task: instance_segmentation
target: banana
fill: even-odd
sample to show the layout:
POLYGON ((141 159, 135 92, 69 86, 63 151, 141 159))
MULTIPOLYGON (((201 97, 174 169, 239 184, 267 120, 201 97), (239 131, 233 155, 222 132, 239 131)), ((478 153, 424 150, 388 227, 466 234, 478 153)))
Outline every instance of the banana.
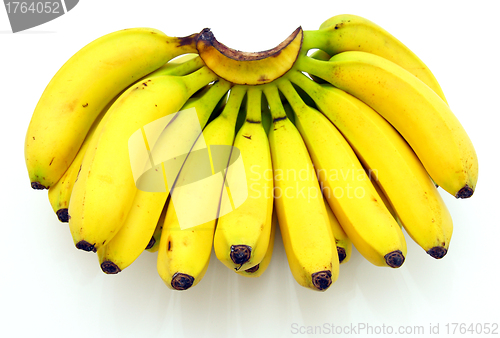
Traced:
POLYGON ((347 263, 350 259, 352 251, 352 242, 346 234, 337 218, 333 212, 328 202, 325 199, 325 205, 335 241, 337 249, 339 260, 339 264, 347 263))
POLYGON ((83 158, 87 148, 92 143, 92 139, 97 138, 105 122, 101 123, 109 109, 118 96, 109 103, 94 122, 76 156, 61 178, 53 185, 48 190, 48 198, 53 210, 60 221, 66 224, 69 220, 68 210, 69 202, 73 187, 78 175, 83 158))
MULTIPOLYGON (((213 186, 218 191, 210 195, 197 191, 191 192, 188 185, 183 189, 190 182, 193 175, 202 178, 201 183, 205 184, 209 180, 202 177, 205 172, 206 163, 200 161, 195 152, 191 152, 187 157, 175 183, 175 187, 172 191, 161 235, 160 243, 157 260, 157 270, 159 275, 168 287, 175 290, 185 290, 197 284, 203 277, 208 267, 211 254, 216 221, 219 211, 208 210, 200 205, 207 205, 207 202, 217 203, 220 209, 222 204, 221 195, 224 183, 219 186, 216 180, 213 186), (177 211, 182 210, 182 217, 186 217, 187 206, 193 208, 191 212, 203 217, 213 213, 212 218, 204 223, 183 228, 177 211)), ((217 157, 225 164, 229 162, 229 157, 215 152, 218 146, 233 146, 237 116, 246 92, 245 86, 235 86, 231 88, 228 100, 222 113, 211 122, 207 126, 203 131, 203 137, 207 147, 206 160, 210 159, 211 171, 210 178, 214 178, 216 164, 213 160, 217 157)), ((204 149, 200 137, 194 149, 204 149)))
POLYGON ((382 57, 395 63, 410 72, 430 87, 446 102, 446 98, 437 80, 430 70, 419 57, 400 41, 387 31, 378 25, 367 19, 356 15, 343 14, 332 17, 321 24, 319 30, 304 31, 303 50, 307 50, 317 48, 333 56, 333 55, 347 51, 361 51, 371 53, 382 57))
POLYGON ((303 33, 302 28, 298 27, 291 35, 275 48, 260 52, 252 53, 237 51, 228 47, 217 41, 210 29, 205 29, 197 36, 196 47, 200 56, 208 67, 220 77, 235 84, 256 85, 268 83, 280 77, 293 67, 301 48, 303 33))
POLYGON ((370 53, 351 51, 335 55, 328 62, 316 60, 306 57, 300 59, 300 69, 320 77, 337 87, 356 97, 371 107, 391 123, 410 145, 434 181, 446 191, 457 198, 469 198, 473 193, 478 179, 478 164, 476 152, 469 137, 457 118, 443 100, 424 83, 407 71, 390 61, 370 53))
POLYGON ((434 258, 441 258, 446 254, 451 237, 453 228, 451 216, 445 204, 422 164, 410 147, 400 135, 387 121, 371 108, 361 101, 341 90, 329 85, 318 85, 301 74, 295 73, 290 76, 291 80, 315 98, 319 108, 339 129, 355 151, 371 178, 379 185, 383 193, 387 197, 399 220, 412 239, 434 258))
MULTIPOLYGON (((340 264, 347 262, 350 258, 352 249, 352 243, 345 233, 333 212, 327 202, 325 200, 325 204, 334 236, 336 242, 339 259, 340 264)), ((295 113, 289 102, 285 101, 283 104, 287 117, 291 120, 294 125, 296 125, 296 118, 295 113)), ((303 91, 299 94, 300 88, 296 87, 295 89, 299 95, 303 93, 303 91)), ((311 101, 313 104, 315 102, 311 101)))
POLYGON ((194 35, 182 38, 170 37, 160 31, 149 28, 135 28, 117 31, 98 38, 81 49, 66 62, 51 80, 45 89, 35 109, 28 128, 25 140, 25 160, 32 188, 37 189, 47 189, 58 181, 72 162, 94 121, 106 105, 118 94, 137 80, 165 64, 169 60, 181 54, 197 52, 194 45, 194 35))
POLYGON ((115 274, 120 272, 134 262, 139 256, 148 246, 154 233, 159 218, 166 201, 164 195, 169 193, 155 192, 146 192, 139 189, 135 195, 133 203, 125 221, 116 234, 104 246, 100 246, 97 252, 98 259, 103 272, 107 274, 115 274))
POLYGON ((175 113, 181 108, 191 95, 207 84, 217 79, 214 73, 205 67, 193 73, 182 77, 170 76, 161 76, 150 78, 128 89, 113 105, 110 109, 111 114, 99 137, 96 147, 88 149, 84 157, 81 170, 73 189, 69 207, 69 221, 70 229, 76 248, 87 251, 95 251, 111 239, 126 219, 137 190, 133 176, 129 155, 128 141, 132 134, 146 125, 167 115, 175 113))
MULTIPOLYGON (((138 190, 135 195, 134 201, 126 219, 116 235, 112 237, 107 244, 101 247, 97 252, 101 268, 105 273, 112 274, 118 273, 133 263, 148 246, 154 236, 155 231, 164 208, 168 204, 167 200, 169 195, 168 191, 160 192, 154 192, 138 190)), ((209 86, 203 94, 186 103, 181 110, 181 114, 191 108, 196 109, 197 116, 201 126, 204 127, 210 115, 222 96, 229 90, 230 84, 222 79, 209 86)), ((168 146, 177 141, 179 134, 184 134, 183 126, 178 124, 182 119, 178 117, 169 124, 165 132, 160 136, 156 142, 160 146, 164 144, 168 146), (180 129, 173 132, 171 130, 176 128, 180 129)), ((190 123, 187 128, 191 128, 190 123)))
POLYGON ((323 115, 318 111, 306 105, 302 100, 288 80, 284 80, 277 83, 280 89, 287 98, 295 112, 297 127, 304 140, 313 162, 326 199, 343 228, 356 248, 368 261, 377 266, 388 266, 394 268, 400 267, 404 262, 406 254, 406 244, 403 232, 382 201, 351 147, 333 124, 323 115))
POLYGON ((266 252, 262 260, 258 263, 250 268, 243 270, 239 270, 235 272, 241 275, 247 277, 258 277, 262 275, 267 269, 270 263, 272 257, 274 245, 276 229, 278 225, 277 217, 275 212, 273 212, 272 219, 270 234, 268 238, 268 243, 266 252))
MULTIPOLYGON (((68 222, 69 218, 68 211, 69 201, 75 181, 79 172, 83 157, 93 135, 99 135, 105 122, 99 123, 111 106, 121 94, 121 92, 109 102, 94 122, 76 156, 73 160, 68 168, 60 179, 48 189, 48 195, 50 203, 60 222, 68 222)), ((169 62, 161 67, 157 70, 149 74, 149 77, 168 75, 183 76, 200 68, 204 65, 198 55, 192 54, 187 54, 169 62), (194 60, 195 56, 198 59, 194 60)))
POLYGON ((273 125, 269 134, 269 140, 272 157, 275 192, 275 203, 278 220, 288 261, 292 274, 299 285, 317 291, 325 291, 338 278, 339 262, 335 242, 320 188, 308 151, 298 131, 287 117, 281 102, 277 88, 273 84, 265 87, 264 92, 268 101, 273 119, 273 125))
MULTIPOLYGON (((267 251, 271 229, 273 202, 273 191, 272 164, 267 134, 262 124, 261 101, 262 93, 260 89, 254 86, 249 88, 247 94, 247 104, 246 119, 236 136, 234 143, 234 147, 238 148, 241 154, 245 169, 245 173, 249 195, 245 202, 235 210, 223 216, 218 220, 214 238, 214 250, 218 259, 229 268, 238 271, 250 268, 258 264, 264 257, 267 251)), ((227 174, 231 176, 231 167, 227 174)))

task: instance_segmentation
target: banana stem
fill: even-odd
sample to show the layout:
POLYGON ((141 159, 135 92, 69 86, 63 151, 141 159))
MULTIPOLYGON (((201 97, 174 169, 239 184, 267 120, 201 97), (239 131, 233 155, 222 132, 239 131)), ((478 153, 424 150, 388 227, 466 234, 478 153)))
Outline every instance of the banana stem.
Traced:
POLYGON ((182 37, 169 37, 166 42, 168 44, 174 44, 178 47, 171 50, 176 51, 170 56, 170 60, 180 55, 190 53, 198 53, 196 46, 196 39, 199 33, 195 33, 188 36, 182 37))
POLYGON ((187 75, 203 67, 204 64, 201 58, 198 56, 177 66, 173 68, 169 68, 161 69, 161 68, 156 72, 151 75, 158 76, 167 75, 182 76, 187 75))
POLYGON ((195 106, 197 115, 201 126, 203 128, 205 127, 211 115, 212 114, 221 98, 227 93, 230 88, 230 83, 224 80, 220 79, 220 80, 211 85, 205 93, 201 97, 197 99, 197 103, 193 104, 188 101, 183 109, 186 109, 195 106))
POLYGON ((282 120, 287 119, 286 113, 284 108, 279 94, 278 89, 275 85, 265 87, 264 92, 270 107, 271 114, 273 119, 273 123, 282 120))
POLYGON ((248 89, 247 100, 247 106, 246 121, 252 123, 261 123, 262 119, 261 113, 262 111, 261 100, 262 102, 262 91, 253 86, 248 89))
POLYGON ((303 55, 301 55, 297 61, 297 68, 301 71, 303 71, 320 78, 326 81, 330 82, 332 70, 331 69, 335 64, 334 62, 319 60, 303 55))
POLYGON ((289 79, 278 82, 278 86, 280 90, 288 101, 297 117, 301 116, 303 109, 305 109, 307 105, 302 99, 293 86, 289 79))
MULTIPOLYGON (((295 83, 297 85, 303 90, 312 98, 319 97, 323 89, 320 84, 317 83, 311 80, 305 75, 299 72, 291 72, 288 78, 289 78, 291 82, 295 83)), ((301 99, 302 102, 302 100, 299 95, 300 100, 301 99)))
POLYGON ((329 51, 328 50, 329 41, 328 36, 325 35, 323 31, 319 30, 310 30, 305 32, 304 30, 303 35, 302 47, 301 52, 306 52, 312 49, 320 49, 325 51, 329 51))
POLYGON ((218 79, 217 75, 211 71, 208 67, 205 66, 200 69, 190 74, 183 76, 182 78, 190 96, 191 96, 206 85, 218 79))
POLYGON ((236 125, 236 121, 238 116, 239 109, 242 103, 245 96, 247 90, 245 86, 237 85, 231 88, 229 96, 228 101, 221 114, 221 116, 228 120, 230 123, 236 125))

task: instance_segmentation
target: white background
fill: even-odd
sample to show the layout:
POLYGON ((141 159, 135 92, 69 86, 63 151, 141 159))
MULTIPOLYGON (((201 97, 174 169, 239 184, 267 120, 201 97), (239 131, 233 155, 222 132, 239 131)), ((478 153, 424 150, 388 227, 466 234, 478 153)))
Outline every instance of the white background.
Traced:
MULTIPOLYGON (((306 337, 299 333, 310 327, 371 325, 376 331, 384 326, 423 326, 427 337, 430 325, 439 325, 441 335, 446 336, 446 323, 499 323, 499 230, 498 125, 500 88, 497 1, 454 2, 448 1, 329 1, 277 2, 256 0, 243 2, 146 0, 140 1, 111 1, 83 0, 71 11, 56 20, 23 32, 12 35, 5 10, 0 7, 0 111, 4 120, 0 134, 3 159, 0 176, 2 192, 0 231, 0 337, 23 337, 49 334, 55 337, 306 337), (213 256, 206 276, 195 288, 184 292, 175 292, 167 288, 156 272, 156 255, 146 252, 131 266, 117 275, 105 275, 101 271, 95 255, 75 249, 67 225, 59 222, 50 207, 46 191, 33 191, 30 186, 23 155, 24 137, 32 112, 46 84, 65 61, 88 42, 109 32, 130 27, 147 26, 159 29, 172 36, 184 36, 210 27, 220 42, 248 52, 273 48, 300 25, 305 29, 316 29, 325 19, 340 13, 358 14, 378 23, 410 47, 430 68, 440 82, 451 107, 468 132, 477 150, 480 166, 479 182, 474 196, 468 200, 457 200, 441 191, 454 220, 454 234, 447 257, 435 261, 409 239, 406 263, 399 270, 371 266, 355 251, 350 262, 341 266, 339 280, 322 294, 298 286, 290 273, 279 235, 274 255, 267 272, 256 280, 235 275, 213 256)), ((313 336, 333 336, 324 330, 313 336)), ((362 331, 350 336, 368 336, 362 331)))

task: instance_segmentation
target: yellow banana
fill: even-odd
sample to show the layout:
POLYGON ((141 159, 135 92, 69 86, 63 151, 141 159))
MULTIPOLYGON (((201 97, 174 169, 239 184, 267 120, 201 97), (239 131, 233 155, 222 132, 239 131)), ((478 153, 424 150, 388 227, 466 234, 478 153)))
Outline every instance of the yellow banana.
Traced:
MULTIPOLYGON (((79 172, 83 157, 93 135, 99 135, 105 122, 101 123, 101 119, 115 101, 121 94, 121 92, 109 102, 94 122, 76 156, 71 163, 71 164, 60 179, 48 189, 48 195, 50 203, 60 222, 68 222, 69 219, 68 214, 69 201, 75 181, 79 172)), ((148 75, 151 77, 165 75, 172 75, 179 76, 188 74, 202 67, 203 64, 200 58, 194 54, 189 54, 180 57, 166 64, 148 75), (193 55, 198 58, 195 61, 193 55)))
POLYGON ((410 236, 427 252, 435 258, 442 258, 447 250, 452 234, 452 219, 445 204, 422 164, 410 147, 395 129, 382 117, 366 104, 345 92, 330 85, 318 85, 303 75, 298 73, 291 75, 291 80, 313 96, 319 108, 339 129, 353 148, 373 179, 377 182, 393 207, 399 219, 410 236))
POLYGON ((258 277, 262 275, 267 269, 270 263, 272 257, 274 245, 276 229, 278 225, 277 217, 275 212, 273 212, 271 227, 270 233, 268 237, 268 242, 267 249, 263 258, 260 262, 250 268, 245 270, 241 270, 235 271, 240 275, 248 277, 258 277))
POLYGON ((98 38, 81 49, 66 62, 50 81, 43 93, 35 109, 28 128, 25 140, 25 159, 32 188, 37 189, 46 189, 56 183, 70 165, 77 153, 87 133, 98 115, 113 98, 127 87, 149 73, 160 67, 172 58, 185 53, 196 52, 193 37, 177 38, 170 37, 158 30, 147 28, 136 28, 117 31, 98 38))
POLYGON ((475 150, 469 137, 457 118, 443 100, 424 83, 410 73, 394 63, 376 55, 364 52, 351 51, 335 55, 328 62, 316 60, 306 57, 300 59, 300 69, 320 77, 361 100, 375 110, 394 126, 397 131, 405 138, 421 161, 429 174, 438 185, 457 198, 467 198, 473 195, 478 176, 478 163, 475 150))
MULTIPOLYGON (((218 220, 214 238, 214 248, 217 258, 230 269, 239 270, 245 270, 258 264, 264 257, 267 251, 271 227, 273 204, 273 189, 272 166, 269 144, 266 131, 262 124, 261 102, 262 92, 258 87, 249 87, 247 94, 247 104, 246 119, 236 136, 234 146, 240 151, 244 165, 248 191, 248 196, 245 202, 235 210, 223 216, 218 220)), ((233 169, 229 168, 228 176, 233 169)))
MULTIPOLYGON (((206 163, 200 161, 195 152, 191 152, 187 157, 176 181, 173 189, 161 235, 160 243, 157 260, 157 272, 168 287, 177 290, 185 290, 197 284, 203 277, 208 267, 212 249, 214 232, 219 211, 209 210, 200 206, 211 202, 220 208, 222 204, 221 197, 224 184, 216 180, 212 186, 218 191, 214 193, 201 193, 197 188, 196 191, 189 190, 192 175, 202 178, 197 182, 205 187, 209 179, 201 176, 205 171, 206 163), (197 225, 181 226, 181 219, 190 216, 185 213, 192 213, 209 220, 197 225), (177 213, 181 210, 182 214, 177 213)), ((224 170, 229 158, 215 152, 218 146, 232 146, 234 140, 236 121, 240 106, 245 95, 245 86, 233 86, 230 92, 228 101, 221 114, 206 126, 203 132, 203 138, 207 148, 206 159, 210 159, 211 173, 206 174, 212 178, 217 178, 214 171, 216 166, 214 158, 218 157, 224 164, 224 170)), ((194 149, 204 149, 201 139, 200 137, 194 149)))
MULTIPOLYGON (((154 236, 162 211, 167 204, 169 192, 154 192, 138 190, 135 195, 131 208, 125 221, 116 235, 111 238, 108 243, 100 248, 97 252, 102 270, 106 273, 111 274, 118 273, 130 265, 148 246, 154 236)), ((195 99, 187 102, 181 110, 181 114, 191 108, 194 108, 201 126, 204 127, 210 115, 222 96, 229 90, 230 84, 223 80, 210 85, 203 95, 199 96, 195 99)), ((170 123, 156 142, 160 145, 163 144, 169 146, 178 139, 178 135, 184 133, 182 125, 177 124, 182 118, 178 117, 170 123), (174 128, 182 129, 169 133, 174 128)), ((190 123, 187 128, 191 128, 190 123)))
POLYGON ((387 31, 378 25, 367 19, 359 16, 347 14, 342 14, 330 18, 322 23, 319 30, 304 31, 303 50, 318 48, 324 51, 332 56, 339 53, 347 51, 359 51, 368 52, 380 56, 397 64, 410 72, 425 83, 441 97, 446 102, 444 94, 438 82, 435 77, 429 69, 419 57, 400 41, 387 31))
POLYGON ((382 201, 351 147, 333 124, 323 115, 318 111, 306 105, 298 95, 289 81, 283 80, 278 83, 280 89, 287 98, 295 112, 296 118, 296 125, 304 140, 313 162, 326 199, 350 239, 359 252, 369 261, 376 266, 388 266, 394 268, 400 267, 403 263, 406 255, 406 243, 402 231, 382 201))
POLYGON ((264 92, 268 101, 273 119, 273 125, 269 134, 269 139, 274 173, 275 203, 278 220, 288 261, 292 274, 299 285, 318 291, 325 291, 338 278, 339 260, 335 242, 320 188, 308 151, 298 131, 287 117, 281 102, 277 88, 274 84, 265 87, 264 92))
POLYGON ((48 190, 48 198, 53 210, 61 222, 67 223, 69 220, 68 210, 70 198, 74 184, 77 178, 84 155, 93 138, 97 138, 101 131, 104 123, 100 122, 107 119, 102 118, 106 115, 109 108, 117 98, 117 97, 109 103, 94 122, 76 156, 61 178, 53 185, 48 190))
POLYGON ((159 118, 178 112, 191 95, 207 84, 218 79, 211 71, 204 67, 193 73, 182 77, 170 76, 160 76, 147 79, 127 90, 113 105, 110 109, 111 114, 99 137, 96 147, 88 149, 84 157, 81 170, 73 189, 69 207, 69 221, 70 229, 76 248, 87 251, 95 251, 111 239, 116 233, 125 220, 132 204, 137 189, 134 180, 129 154, 129 139, 133 133, 159 118))

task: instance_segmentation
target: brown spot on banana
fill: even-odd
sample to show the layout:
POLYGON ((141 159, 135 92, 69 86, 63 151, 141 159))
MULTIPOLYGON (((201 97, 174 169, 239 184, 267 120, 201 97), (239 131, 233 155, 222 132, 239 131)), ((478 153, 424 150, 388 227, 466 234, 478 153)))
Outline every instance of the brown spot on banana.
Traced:
POLYGON ((302 28, 298 27, 291 35, 276 47, 265 51, 257 52, 245 52, 232 49, 217 41, 210 29, 206 28, 199 33, 196 39, 196 47, 201 58, 209 69, 222 78, 234 84, 253 85, 265 84, 273 81, 282 76, 291 69, 297 59, 302 46, 303 34, 302 28))

